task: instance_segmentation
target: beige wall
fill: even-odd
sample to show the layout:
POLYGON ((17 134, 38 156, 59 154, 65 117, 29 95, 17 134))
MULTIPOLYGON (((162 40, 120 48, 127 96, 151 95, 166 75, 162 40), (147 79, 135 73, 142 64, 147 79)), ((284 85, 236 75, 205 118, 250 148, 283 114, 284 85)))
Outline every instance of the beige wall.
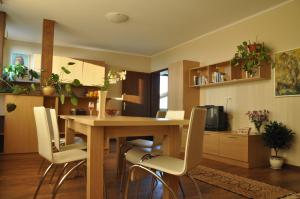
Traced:
MULTIPOLYGON (((205 36, 186 44, 152 57, 152 71, 161 69, 178 60, 187 59, 199 61, 203 65, 214 63, 230 59, 234 54, 237 45, 246 40, 256 40, 265 42, 268 45, 276 52, 297 48, 300 48, 300 28, 299 24, 300 14, 299 10, 300 6, 300 1, 297 0, 283 6, 254 17, 234 25, 205 36)), ((232 129, 243 127, 251 126, 245 114, 246 111, 257 109, 267 109, 271 111, 271 119, 281 121, 291 128, 297 133, 296 142, 289 151, 284 152, 284 155, 287 159, 289 163, 300 166, 300 126, 299 122, 300 114, 300 97, 274 97, 274 75, 272 75, 272 80, 210 88, 201 89, 200 94, 200 104, 207 104, 226 105, 226 97, 231 97, 233 100, 228 102, 228 111, 231 115, 232 129)))
MULTIPOLYGON (((61 56, 79 58, 94 60, 99 60, 103 61, 108 64, 108 69, 123 70, 123 69, 131 71, 146 72, 150 72, 150 63, 151 59, 149 57, 126 54, 117 53, 105 51, 83 49, 70 47, 54 46, 54 55, 61 56)), ((4 65, 8 65, 10 61, 10 54, 13 52, 17 52, 29 54, 41 54, 41 44, 18 41, 12 40, 5 40, 4 61, 4 65)), ((117 85, 112 85, 109 93, 109 97, 120 97, 122 88, 121 83, 115 84, 117 85)), ((114 101, 110 101, 110 106, 120 109, 121 105, 120 102, 114 101)))

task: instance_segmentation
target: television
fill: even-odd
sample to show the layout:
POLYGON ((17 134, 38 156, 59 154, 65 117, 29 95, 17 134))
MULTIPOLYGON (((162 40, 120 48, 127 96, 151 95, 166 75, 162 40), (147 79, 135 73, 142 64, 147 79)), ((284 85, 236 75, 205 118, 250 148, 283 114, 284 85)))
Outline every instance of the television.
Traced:
POLYGON ((227 115, 224 111, 224 107, 222 106, 207 105, 205 106, 201 106, 201 108, 203 108, 207 109, 206 120, 205 126, 205 130, 212 131, 224 131, 228 130, 228 126, 227 115))

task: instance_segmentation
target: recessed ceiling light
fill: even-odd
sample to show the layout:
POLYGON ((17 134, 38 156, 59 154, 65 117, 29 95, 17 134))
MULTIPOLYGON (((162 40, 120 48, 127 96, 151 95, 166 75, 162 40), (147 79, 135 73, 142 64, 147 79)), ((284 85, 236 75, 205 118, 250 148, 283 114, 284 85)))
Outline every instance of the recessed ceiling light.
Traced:
POLYGON ((115 12, 109 12, 111 13, 107 13, 105 16, 110 22, 115 23, 123 23, 129 20, 129 16, 121 13, 115 12))

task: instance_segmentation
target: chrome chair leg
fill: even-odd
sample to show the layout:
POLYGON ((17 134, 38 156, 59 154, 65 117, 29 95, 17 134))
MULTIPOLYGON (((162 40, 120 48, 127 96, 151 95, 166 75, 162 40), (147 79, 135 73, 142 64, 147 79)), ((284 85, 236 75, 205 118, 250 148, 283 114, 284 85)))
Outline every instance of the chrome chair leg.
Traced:
POLYGON ((86 162, 86 160, 84 160, 79 162, 73 167, 62 177, 57 185, 57 186, 53 192, 52 197, 52 199, 55 199, 57 193, 59 189, 65 180, 73 171, 86 162))
POLYGON ((185 198, 185 195, 182 183, 179 177, 179 186, 184 198, 185 198))
POLYGON ((136 168, 139 168, 148 172, 151 174, 165 186, 171 194, 174 199, 177 199, 177 197, 174 192, 164 180, 158 175, 153 171, 152 170, 141 165, 134 165, 129 168, 129 172, 128 176, 125 190, 125 194, 124 198, 127 199, 128 199, 128 192, 130 179, 133 173, 136 168))
POLYGON ((191 177, 193 176, 188 173, 187 175, 189 178, 193 183, 196 188, 199 198, 199 199, 203 199, 200 189, 197 182, 193 177, 191 177))
POLYGON ((126 178, 126 171, 127 163, 125 157, 122 159, 122 162, 121 167, 122 165, 121 172, 121 177, 120 188, 120 192, 124 191, 123 190, 124 182, 126 178))
POLYGON ((58 184, 66 169, 69 164, 70 163, 65 163, 59 175, 58 176, 57 180, 53 188, 52 193, 54 193, 54 191, 56 188, 58 184))
POLYGON ((40 174, 44 165, 45 161, 44 157, 41 162, 38 170, 38 174, 40 174))
POLYGON ((38 185, 34 195, 33 198, 34 199, 36 198, 40 188, 45 178, 51 169, 53 167, 54 163, 51 163, 47 168, 41 177, 38 185))

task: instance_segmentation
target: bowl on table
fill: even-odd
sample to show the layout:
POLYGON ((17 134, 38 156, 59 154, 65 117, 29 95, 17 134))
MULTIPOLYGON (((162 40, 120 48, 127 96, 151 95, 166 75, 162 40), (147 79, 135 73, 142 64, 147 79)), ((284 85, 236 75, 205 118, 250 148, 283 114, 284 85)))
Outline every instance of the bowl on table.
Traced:
POLYGON ((112 116, 116 116, 118 112, 118 110, 116 109, 106 109, 105 111, 107 115, 112 116))

